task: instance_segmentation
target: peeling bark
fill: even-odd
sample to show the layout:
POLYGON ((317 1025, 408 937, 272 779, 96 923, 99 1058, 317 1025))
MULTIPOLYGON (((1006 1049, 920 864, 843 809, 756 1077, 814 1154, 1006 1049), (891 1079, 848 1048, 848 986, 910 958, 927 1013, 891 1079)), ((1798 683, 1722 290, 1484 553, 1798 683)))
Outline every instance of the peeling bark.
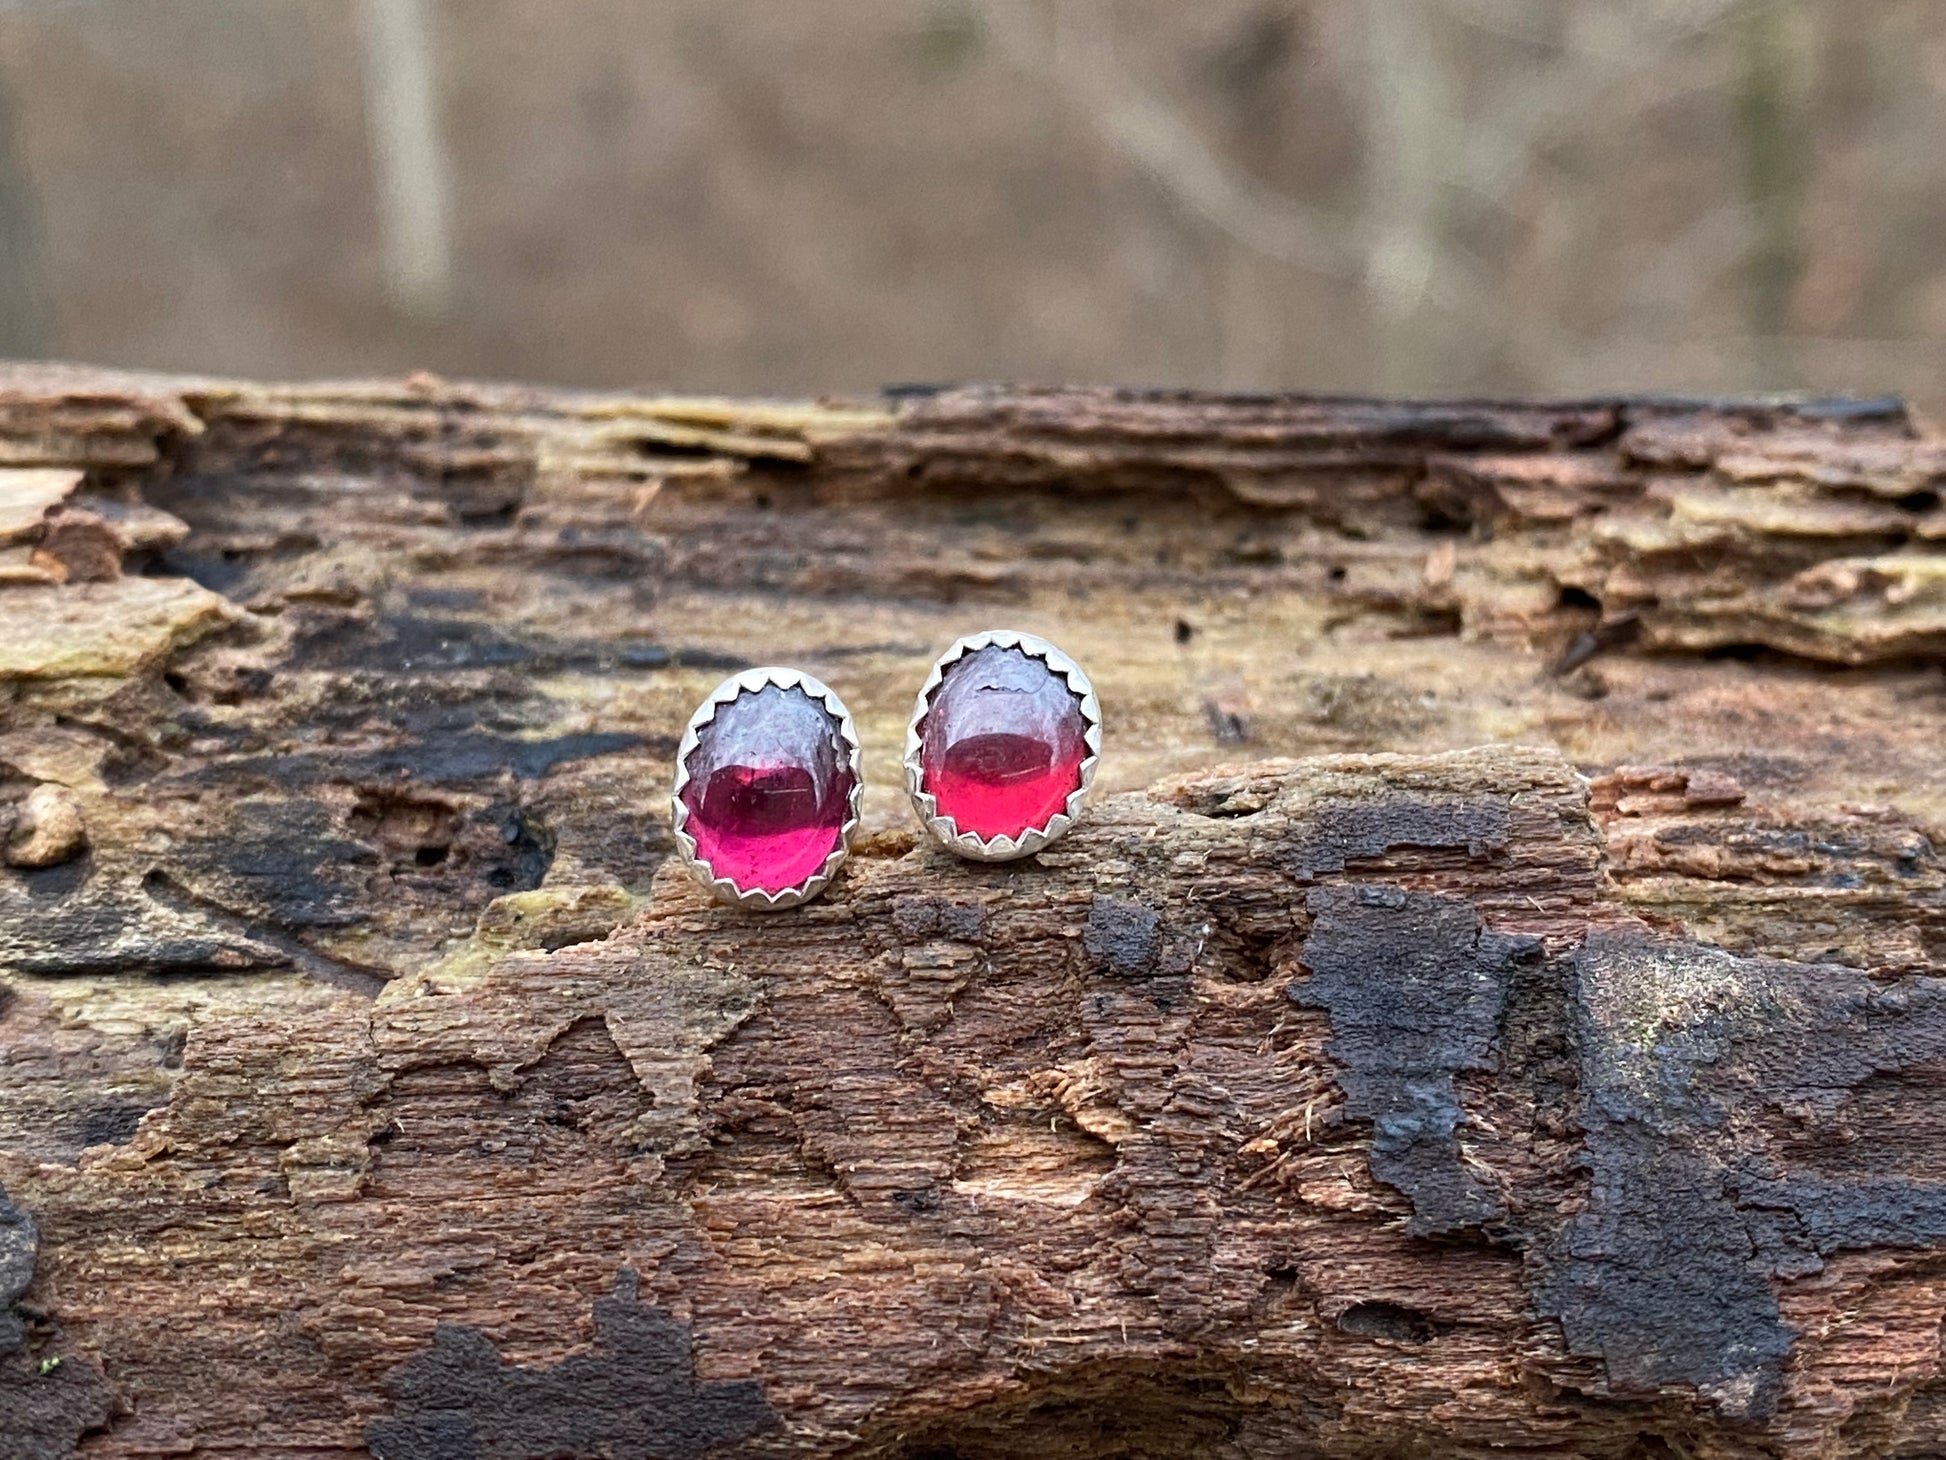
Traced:
POLYGON ((1946 450, 1889 403, 1601 401, 1547 405, 958 389, 831 406, 603 397, 436 382, 280 388, 15 366, 0 389, 0 1457, 147 1454, 935 1456, 1928 1456, 1944 1447, 1946 872, 1941 869, 1946 450), (768 919, 715 906, 666 862, 666 798, 679 726, 725 671, 796 663, 840 690, 861 728, 868 782, 861 850, 821 902, 768 919), (896 769, 912 692, 956 634, 999 624, 1046 633, 1089 668, 1108 716, 1101 798, 1066 841, 1017 866, 963 864, 916 841, 896 769))

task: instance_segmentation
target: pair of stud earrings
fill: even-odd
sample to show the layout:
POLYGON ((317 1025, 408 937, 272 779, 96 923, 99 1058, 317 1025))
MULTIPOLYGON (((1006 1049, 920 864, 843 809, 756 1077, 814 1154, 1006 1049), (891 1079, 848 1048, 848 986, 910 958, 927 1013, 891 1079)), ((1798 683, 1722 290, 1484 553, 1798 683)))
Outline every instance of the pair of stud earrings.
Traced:
MULTIPOLYGON (((860 744, 849 712, 829 687, 796 669, 758 668, 733 676, 717 687, 692 716, 678 750, 671 812, 679 856, 718 898, 741 907, 768 910, 792 907, 820 894, 850 852, 863 787, 860 744)), ((1100 709, 1087 675, 1059 649, 1032 634, 993 629, 958 639, 934 664, 918 696, 908 729, 904 762, 908 795, 928 833, 954 853, 979 861, 1005 861, 1037 852, 1067 831, 1092 785, 1101 749, 1100 709)))

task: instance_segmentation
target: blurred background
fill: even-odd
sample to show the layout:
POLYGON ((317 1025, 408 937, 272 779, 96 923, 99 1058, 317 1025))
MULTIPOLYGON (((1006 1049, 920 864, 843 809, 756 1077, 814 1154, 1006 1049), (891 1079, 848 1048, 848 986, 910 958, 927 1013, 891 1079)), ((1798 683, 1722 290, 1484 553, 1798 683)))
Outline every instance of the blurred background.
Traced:
POLYGON ((0 0, 0 355, 290 378, 411 370, 597 386, 797 394, 963 379, 1562 394, 1604 390, 1902 392, 1937 420, 1946 408, 1946 3, 1931 0, 485 0, 0 0))

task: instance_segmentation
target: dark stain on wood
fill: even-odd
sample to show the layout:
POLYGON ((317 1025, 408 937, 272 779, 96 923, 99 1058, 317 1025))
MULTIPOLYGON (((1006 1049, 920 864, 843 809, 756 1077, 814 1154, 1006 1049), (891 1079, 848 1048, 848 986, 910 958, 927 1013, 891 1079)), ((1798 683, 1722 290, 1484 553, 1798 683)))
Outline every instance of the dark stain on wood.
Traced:
POLYGON ((1536 1309, 1560 1320, 1571 1350, 1601 1356, 1617 1392, 1643 1392, 1668 1384, 1692 1385, 1732 1419, 1760 1419, 1774 1413, 1796 1333, 1780 1313, 1777 1283, 1818 1274, 1838 1252, 1875 1248, 1934 1249, 1946 1243, 1946 1181, 1901 1171, 1880 1130, 1860 1129, 1855 1096, 1871 1082, 1910 1072, 1922 1092, 1946 1057, 1946 986, 1929 977, 1880 986, 1854 970, 1733 956, 1711 948, 1623 933, 1595 933, 1573 959, 1573 993, 1581 1055, 1581 1161, 1589 1175, 1586 1201, 1541 1256, 1536 1309))
POLYGON ((1161 913, 1139 901, 1099 894, 1093 899, 1083 934, 1084 949, 1102 970, 1119 978, 1137 978, 1155 970, 1162 950, 1161 913))
POLYGON ((440 1325, 431 1348, 400 1365, 387 1380, 395 1412, 370 1424, 365 1436, 376 1460, 592 1460, 622 1456, 634 1460, 698 1460, 776 1426, 779 1419, 754 1381, 701 1382, 695 1373, 688 1326, 638 1299, 638 1276, 624 1269, 612 1294, 595 1300, 593 1348, 543 1370, 507 1365, 489 1337, 465 1325, 440 1325))
POLYGON ((100 1369, 87 1360, 54 1352, 58 1333, 44 1315, 31 1314, 19 1304, 32 1282, 39 1241, 34 1221, 0 1191, 0 1460, 68 1460, 84 1435, 104 1427, 113 1416, 114 1398, 100 1369))
POLYGON ((17 1346, 21 1340, 17 1326, 10 1331, 2 1325, 12 1322, 11 1309, 26 1291, 32 1280, 38 1249, 38 1231, 35 1223, 26 1212, 6 1199, 4 1191, 0 1191, 0 1310, 0 1349, 17 1346))
POLYGON ((1373 1176, 1402 1192, 1413 1205, 1409 1231, 1428 1236, 1486 1224, 1505 1214, 1503 1198, 1462 1163, 1458 1133, 1466 1120, 1455 1081, 1464 1072, 1492 1070, 1495 1037, 1513 969, 1542 955, 1539 940, 1488 932, 1468 902, 1381 885, 1313 889, 1308 900, 1313 921, 1300 956, 1310 975, 1290 988, 1294 1002, 1328 1011, 1333 1033, 1326 1050, 1338 1067, 1346 1117, 1372 1122, 1369 1164, 1373 1176))
POLYGON ((1345 871, 1349 865, 1376 859, 1397 848, 1457 848, 1476 858, 1506 844, 1510 815, 1504 801, 1402 799, 1378 805, 1322 805, 1301 823, 1293 826, 1278 853, 1279 861, 1300 881, 1345 871))

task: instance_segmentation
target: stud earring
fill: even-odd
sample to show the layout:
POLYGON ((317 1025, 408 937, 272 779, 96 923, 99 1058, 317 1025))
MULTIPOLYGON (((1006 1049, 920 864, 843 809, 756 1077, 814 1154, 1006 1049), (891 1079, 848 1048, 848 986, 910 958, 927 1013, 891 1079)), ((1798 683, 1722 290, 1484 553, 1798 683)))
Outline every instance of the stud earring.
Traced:
POLYGON ((918 697, 908 729, 904 762, 909 795, 920 819, 934 839, 961 856, 980 861, 1003 861, 1030 855, 1059 838, 1070 828, 1093 782, 1103 740, 1099 705, 1088 678, 1072 660, 1044 639, 1014 631, 992 630, 960 638, 935 662, 918 697))
POLYGON ((775 910, 797 905, 821 894, 847 855, 857 827, 862 780, 860 743, 848 709, 820 680, 792 669, 759 667, 731 677, 718 686, 691 717, 678 748, 671 817, 679 856, 718 899, 748 909, 775 910))

